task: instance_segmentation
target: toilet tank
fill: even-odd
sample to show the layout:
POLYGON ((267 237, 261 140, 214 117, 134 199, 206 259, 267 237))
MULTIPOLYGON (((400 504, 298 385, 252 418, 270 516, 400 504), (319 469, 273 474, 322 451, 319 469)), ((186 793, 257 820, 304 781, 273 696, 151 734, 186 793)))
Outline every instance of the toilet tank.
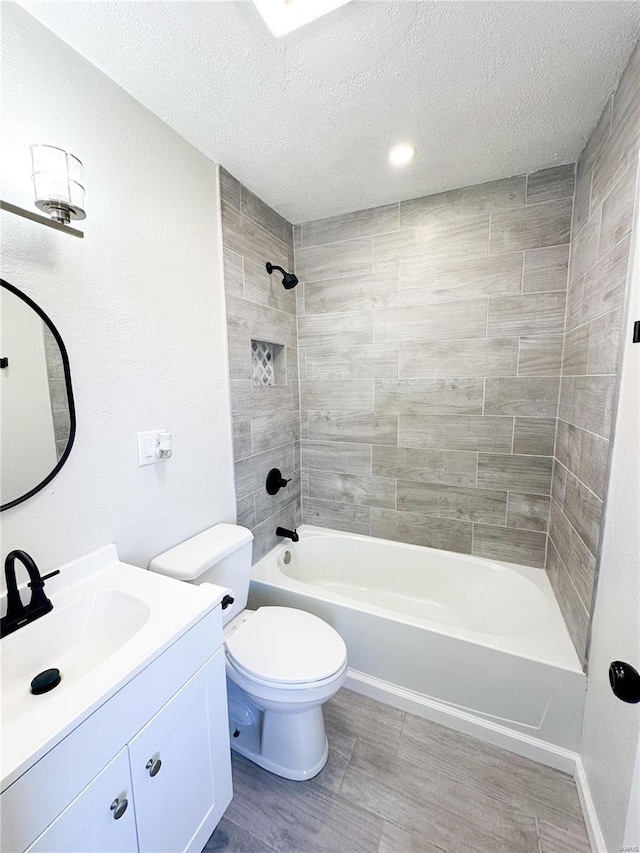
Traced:
POLYGON ((234 599, 234 605, 223 610, 223 623, 225 624, 246 607, 251 573, 253 534, 247 528, 230 524, 218 524, 196 535, 152 559, 149 564, 149 570, 180 580, 196 584, 211 583, 231 589, 234 599))

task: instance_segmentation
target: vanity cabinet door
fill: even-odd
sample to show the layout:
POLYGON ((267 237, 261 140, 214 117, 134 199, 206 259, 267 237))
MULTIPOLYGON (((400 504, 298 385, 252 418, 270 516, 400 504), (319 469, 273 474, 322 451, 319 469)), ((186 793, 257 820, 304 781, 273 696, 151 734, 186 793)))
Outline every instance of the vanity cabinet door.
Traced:
POLYGON ((201 850, 231 798, 228 733, 223 648, 190 679, 128 745, 136 810, 140 853, 167 852, 178 853, 188 850, 201 850))
POLYGON ((27 849, 26 853, 112 853, 137 853, 138 849, 134 809, 131 794, 131 784, 128 753, 125 747, 27 849))

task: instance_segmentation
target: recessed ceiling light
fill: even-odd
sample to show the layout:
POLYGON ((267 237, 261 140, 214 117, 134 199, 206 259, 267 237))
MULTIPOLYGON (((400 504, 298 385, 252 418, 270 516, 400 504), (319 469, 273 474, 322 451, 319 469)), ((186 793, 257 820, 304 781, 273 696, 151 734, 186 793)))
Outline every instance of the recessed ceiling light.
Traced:
POLYGON ((349 0, 254 0, 255 5, 273 35, 277 37, 284 35, 328 13, 349 2, 349 0))
POLYGON ((416 153, 416 149, 411 144, 401 143, 392 148, 389 154, 389 159, 392 165, 399 167, 406 165, 413 159, 416 153))

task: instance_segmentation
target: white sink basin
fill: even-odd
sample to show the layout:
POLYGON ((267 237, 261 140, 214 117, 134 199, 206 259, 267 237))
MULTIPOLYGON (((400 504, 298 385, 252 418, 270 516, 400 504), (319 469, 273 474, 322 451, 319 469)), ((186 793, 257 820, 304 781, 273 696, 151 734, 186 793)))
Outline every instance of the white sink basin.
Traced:
MULTIPOLYGON (((119 562, 115 546, 109 546, 60 568, 60 574, 46 582, 45 592, 54 605, 53 610, 0 641, 0 667, 2 682, 1 790, 5 790, 28 768, 207 613, 219 604, 226 590, 212 585, 197 586, 184 583, 119 562), (39 695, 31 694, 30 684, 35 675, 49 668, 59 668, 62 680, 52 691, 39 695)), ((28 601, 28 591, 23 591, 23 600, 28 601)))
POLYGON ((10 636, 2 650, 1 666, 2 684, 2 714, 5 726, 15 716, 29 710, 39 699, 31 694, 30 683, 34 676, 46 669, 58 668, 63 680, 55 690, 65 690, 116 652, 136 634, 148 620, 150 613, 149 606, 142 600, 119 590, 102 590, 87 595, 53 611, 10 636))

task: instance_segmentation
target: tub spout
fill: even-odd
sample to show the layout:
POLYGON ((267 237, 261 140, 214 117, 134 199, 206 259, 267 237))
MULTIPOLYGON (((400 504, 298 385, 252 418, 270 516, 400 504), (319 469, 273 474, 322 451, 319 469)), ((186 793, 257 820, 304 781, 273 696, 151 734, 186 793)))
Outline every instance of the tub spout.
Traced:
POLYGON ((296 530, 292 531, 281 527, 276 527, 276 535, 282 537, 288 538, 295 542, 299 542, 299 536, 296 530))

